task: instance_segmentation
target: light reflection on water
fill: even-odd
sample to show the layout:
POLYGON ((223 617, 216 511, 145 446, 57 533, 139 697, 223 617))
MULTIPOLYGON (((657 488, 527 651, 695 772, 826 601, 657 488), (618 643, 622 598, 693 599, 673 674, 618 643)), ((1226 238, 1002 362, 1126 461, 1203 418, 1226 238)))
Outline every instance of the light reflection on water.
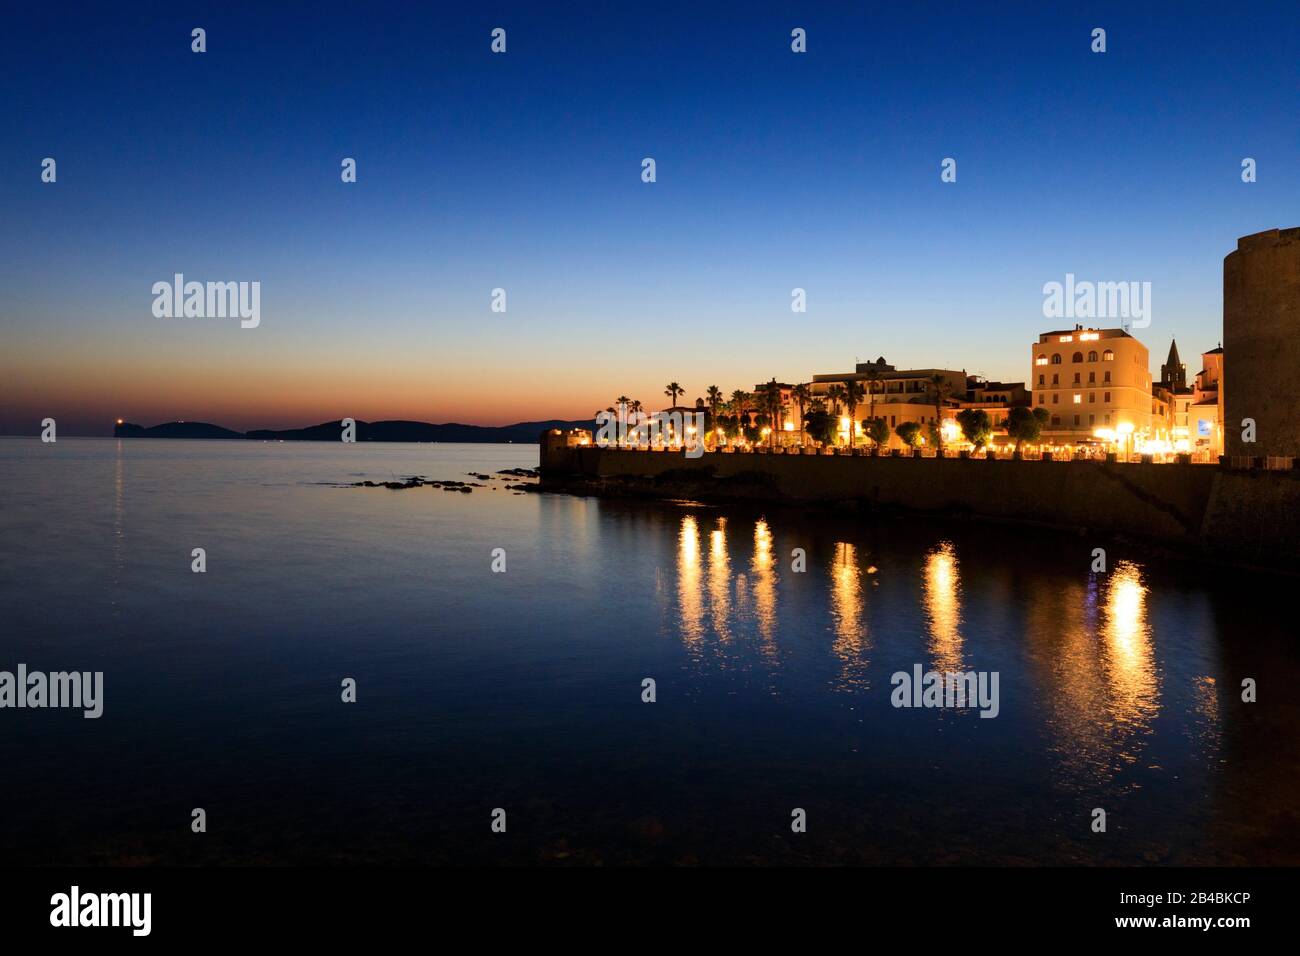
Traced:
MULTIPOLYGON (((889 594, 911 593, 919 632, 887 634, 889 642, 916 645, 923 636, 927 667, 946 672, 989 668, 972 661, 964 621, 965 585, 957 546, 950 540, 938 539, 914 565, 894 563, 884 572, 858 543, 836 539, 826 555, 822 576, 792 574, 790 588, 781 587, 773 530, 766 519, 710 517, 707 582, 700 582, 700 519, 692 513, 679 516, 677 561, 680 640, 693 652, 710 640, 724 643, 751 638, 754 657, 776 668, 792 649, 783 646, 777 611, 785 593, 799 605, 800 615, 822 615, 829 624, 826 651, 839 665, 826 682, 833 691, 865 694, 885 685, 899 661, 881 664, 874 676, 868 615, 870 587, 883 577, 889 594), (746 546, 737 535, 738 526, 752 529, 746 546), (823 598, 808 601, 808 588, 824 589, 823 598), (749 573, 731 576, 738 559, 749 573)), ((1019 637, 1027 651, 1030 705, 1044 713, 1048 756, 1055 767, 1054 786, 1075 793, 1113 783, 1124 767, 1138 763, 1160 713, 1162 678, 1157 664, 1141 563, 1120 559, 1109 574, 1087 576, 1081 580, 1033 579, 1019 637)), ((1206 750, 1201 759, 1211 759, 1220 734, 1218 700, 1213 677, 1200 677, 1189 694, 1198 724, 1192 734, 1206 750)), ((989 581, 984 601, 1006 602, 1005 580, 989 581)), ((1014 677, 1002 687, 1017 686, 1014 677)))
POLYGON ((1148 729, 1159 710, 1159 675, 1155 672, 1151 635, 1146 616, 1146 589, 1141 580, 1141 569, 1133 561, 1118 562, 1107 578, 1105 605, 1103 609, 1104 669, 1109 687, 1108 703, 1109 719, 1117 726, 1138 734, 1148 729))
POLYGON ((754 603, 754 613, 763 642, 762 646, 765 656, 774 661, 776 653, 776 560, 772 553, 772 536, 766 520, 760 519, 754 524, 753 543, 753 553, 750 565, 752 576, 752 592, 754 603))
POLYGON ((866 656, 868 648, 866 626, 863 619, 864 605, 862 589, 864 570, 859 563, 856 546, 847 542, 837 542, 829 571, 831 606, 830 611, 835 634, 832 650, 842 663, 839 688, 868 689, 867 673, 869 662, 866 656))
POLYGON ((703 639, 703 595, 701 591, 701 582, 699 550, 699 534, 696 518, 692 515, 685 515, 682 520, 679 535, 678 579, 677 600, 680 611, 682 637, 689 647, 695 645, 703 639))
POLYGON ((708 596, 712 626, 719 639, 725 643, 731 640, 730 618, 732 611, 731 605, 732 581, 731 563, 726 540, 727 518, 718 516, 716 526, 710 533, 708 584, 708 596))
POLYGON ((1106 574, 1089 576, 1084 583, 1068 583, 1054 587, 1044 582, 1034 586, 1024 639, 1037 647, 1034 674, 1040 682, 1036 694, 1049 714, 1052 751, 1058 764, 1057 786, 1069 790, 1112 784, 1125 766, 1137 763, 1159 711, 1160 679, 1154 664, 1153 638, 1147 618, 1146 593, 1141 565, 1131 561, 1120 561, 1106 574))
POLYGON ((848 515, 514 494, 497 480, 469 495, 337 487, 350 480, 420 473, 441 479, 535 464, 536 449, 189 442, 70 441, 0 443, 10 501, 0 511, 0 586, 7 617, 0 639, 2 661, 105 670, 110 690, 101 722, 23 714, 21 732, 0 736, 0 765, 24 768, 0 789, 0 856, 30 862, 112 859, 124 853, 174 863, 264 860, 702 862, 1283 863, 1300 861, 1300 704, 1274 689, 1300 683, 1287 589, 1179 566, 1116 545, 1110 573, 1089 574, 1091 543, 1066 535, 912 518, 879 522, 848 515), (891 708, 889 675, 916 666, 1000 672, 1001 714, 891 708), (174 837, 173 812, 198 792, 220 794, 224 825, 201 849, 174 837), (486 796, 519 807, 527 822, 508 849, 482 840, 477 823, 486 796), (763 836, 795 804, 817 821, 804 840, 775 845, 763 836), (339 675, 358 675, 365 705, 336 706, 339 675), (1107 807, 1116 837, 1099 841, 1087 827, 1091 807, 1107 807), (1268 681, 1266 704, 1242 704, 1239 684, 1249 675, 1268 681), (509 550, 509 574, 491 574, 486 556, 499 545, 509 550), (209 574, 190 573, 193 546, 208 548, 209 574), (659 684, 653 707, 638 699, 643 677, 659 684), (113 801, 87 798, 103 779, 114 780, 113 801), (791 567, 794 548, 806 550, 806 570, 791 567))
POLYGON ((960 578, 954 546, 945 540, 926 556, 924 578, 924 599, 929 627, 932 668, 942 672, 954 672, 962 669, 962 650, 963 640, 959 630, 961 622, 960 591, 960 578))

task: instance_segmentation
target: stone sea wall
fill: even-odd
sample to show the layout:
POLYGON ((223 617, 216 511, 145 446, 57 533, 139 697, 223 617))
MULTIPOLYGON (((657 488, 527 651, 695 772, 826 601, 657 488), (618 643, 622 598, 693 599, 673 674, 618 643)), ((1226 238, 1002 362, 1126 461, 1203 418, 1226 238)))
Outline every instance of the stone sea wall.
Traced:
POLYGON ((547 489, 613 495, 849 503, 867 511, 879 509, 969 516, 1152 540, 1176 546, 1209 559, 1300 573, 1300 471, 1231 470, 1211 465, 1039 461, 709 453, 692 460, 679 453, 602 449, 594 446, 565 448, 542 445, 542 486, 547 489))

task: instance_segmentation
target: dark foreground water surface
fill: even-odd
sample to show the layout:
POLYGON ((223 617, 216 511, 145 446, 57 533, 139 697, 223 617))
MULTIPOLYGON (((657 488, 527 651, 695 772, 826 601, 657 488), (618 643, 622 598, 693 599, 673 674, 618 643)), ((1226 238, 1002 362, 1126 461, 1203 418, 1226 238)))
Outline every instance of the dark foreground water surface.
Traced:
POLYGON ((580 863, 1300 863, 1300 651, 1294 621, 1297 581, 1193 566, 1081 537, 979 524, 604 501, 512 492, 498 479, 471 493, 339 486, 417 474, 444 480, 538 463, 536 447, 220 442, 0 439, 0 670, 103 670, 106 702, 99 721, 60 710, 0 710, 0 858, 11 863, 575 862, 580 863), (891 707, 891 674, 914 667, 999 672, 1000 713, 891 707), (1091 574, 1092 548, 1108 544, 1109 573, 1091 574), (208 833, 190 833, 192 808, 207 810, 208 833), (342 678, 357 680, 358 703, 340 702, 342 678), (207 573, 191 573, 192 548, 207 549, 207 573), (1240 701, 1245 677, 1259 681, 1259 702, 1240 701), (491 811, 506 809, 507 833, 491 833, 491 811), (807 833, 791 832, 792 809, 807 811, 807 833), (1106 809, 1107 833, 1091 832, 1093 808, 1106 809), (641 702, 645 677, 657 681, 657 703, 641 702), (807 572, 791 571, 792 549, 806 550, 807 572), (491 572, 494 548, 506 549, 506 573, 491 572))

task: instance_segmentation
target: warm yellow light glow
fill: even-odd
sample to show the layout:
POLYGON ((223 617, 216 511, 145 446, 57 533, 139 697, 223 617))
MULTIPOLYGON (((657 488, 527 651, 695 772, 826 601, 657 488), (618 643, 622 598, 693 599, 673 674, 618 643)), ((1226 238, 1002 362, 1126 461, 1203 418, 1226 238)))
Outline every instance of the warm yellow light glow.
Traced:
POLYGON ((1157 439, 1143 438, 1136 441, 1138 452, 1146 454, 1167 454, 1175 449, 1173 444, 1163 439, 1157 439))
POLYGON ((937 669, 953 671, 960 669, 963 639, 960 633, 961 616, 960 601, 960 577, 955 550, 951 543, 945 541, 930 551, 926 558, 923 588, 923 597, 930 635, 930 650, 937 669))
POLYGON ((1063 343, 1072 342, 1072 335, 1064 335, 1059 337, 1059 341, 1063 343))
POLYGON ((1118 426, 1118 433, 1126 435, 1131 434, 1134 430, 1134 425, 1130 422, 1121 422, 1118 426))
POLYGON ((726 519, 721 517, 716 520, 717 527, 710 533, 710 546, 707 585, 711 620, 714 630, 722 641, 728 641, 731 636, 730 620, 731 596, 733 583, 726 537, 726 519))
POLYGON ((789 432, 794 432, 794 423, 790 421, 786 421, 784 424, 784 431, 789 432))
POLYGON ((847 542, 839 542, 836 546, 836 559, 831 572, 831 608, 836 634, 832 649, 842 662, 841 683, 845 689, 866 686, 865 677, 869 662, 863 657, 866 647, 864 626, 862 620, 863 605, 861 579, 855 546, 847 542))
POLYGON ((754 549, 751 561, 751 572, 753 579, 752 591, 755 614, 764 644, 763 652, 769 656, 775 652, 774 638, 776 618, 776 608, 775 557, 773 553, 771 532, 765 520, 756 521, 754 533, 754 549))
POLYGON ((694 516, 688 515, 683 517, 679 533, 678 564, 678 605, 681 616, 681 631, 683 639, 688 645, 695 645, 704 637, 703 616, 703 605, 700 582, 700 552, 698 523, 694 516))
POLYGON ((121 417, 116 420, 116 424, 120 425, 124 423, 124 421, 121 417))
POLYGON ((1116 438, 1116 434, 1114 430, 1106 428, 1098 428, 1094 430, 1094 437, 1096 437, 1108 441, 1114 441, 1116 438))
POLYGON ((959 427, 954 420, 949 419, 944 421, 941 427, 942 434, 945 441, 952 441, 957 438, 959 431, 959 427))
POLYGON ((1116 566, 1110 578, 1104 611, 1103 639, 1113 707, 1118 718, 1128 724, 1137 724, 1153 716, 1158 708, 1159 682, 1155 674, 1149 626, 1147 622, 1145 605, 1146 587, 1142 584, 1139 566, 1121 560, 1116 566))
POLYGON ((1073 394, 1073 404, 1082 404, 1082 394, 1073 394))

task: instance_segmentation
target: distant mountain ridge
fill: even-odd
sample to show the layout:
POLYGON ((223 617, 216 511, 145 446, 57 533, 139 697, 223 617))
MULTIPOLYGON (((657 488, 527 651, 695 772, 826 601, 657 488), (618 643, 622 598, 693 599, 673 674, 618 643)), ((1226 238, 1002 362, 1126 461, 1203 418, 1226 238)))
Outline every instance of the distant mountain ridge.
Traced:
POLYGON ((151 438, 216 439, 242 439, 244 434, 215 425, 201 422, 184 422, 178 421, 163 423, 149 428, 130 423, 120 423, 115 426, 114 436, 120 438, 140 437, 151 438))
MULTIPOLYGON (((550 420, 518 423, 505 426, 483 426, 454 423, 437 424, 412 421, 389 421, 367 422, 356 420, 355 441, 475 443, 537 443, 541 432, 554 428, 595 428, 593 421, 550 420)), ((114 438, 241 439, 269 441, 341 441, 342 421, 333 421, 297 429, 279 430, 260 429, 243 433, 205 422, 170 422, 148 427, 129 423, 115 425, 114 438)))

